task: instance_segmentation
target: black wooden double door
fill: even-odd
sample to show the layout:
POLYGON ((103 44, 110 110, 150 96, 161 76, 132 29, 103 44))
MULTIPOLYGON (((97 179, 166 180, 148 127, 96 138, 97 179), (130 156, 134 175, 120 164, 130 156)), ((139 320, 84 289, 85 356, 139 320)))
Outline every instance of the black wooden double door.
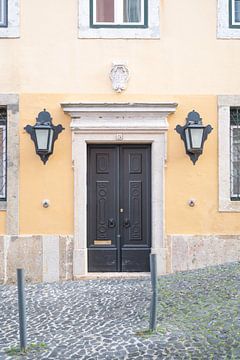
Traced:
POLYGON ((151 145, 88 145, 88 197, 87 201, 88 227, 88 270, 91 272, 130 272, 149 271, 149 257, 151 242, 151 145))

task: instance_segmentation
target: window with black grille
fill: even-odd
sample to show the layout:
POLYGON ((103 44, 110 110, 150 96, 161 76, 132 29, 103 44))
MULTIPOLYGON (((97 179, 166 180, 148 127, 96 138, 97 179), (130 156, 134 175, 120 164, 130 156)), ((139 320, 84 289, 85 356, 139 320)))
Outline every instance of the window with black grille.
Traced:
POLYGON ((231 159, 230 163, 231 169, 230 173, 231 179, 230 183, 231 185, 231 200, 235 200, 239 201, 240 199, 240 107, 232 108, 230 108, 230 153, 231 159))
POLYGON ((7 108, 5 107, 0 107, 0 200, 6 200, 6 159, 7 139, 7 108))

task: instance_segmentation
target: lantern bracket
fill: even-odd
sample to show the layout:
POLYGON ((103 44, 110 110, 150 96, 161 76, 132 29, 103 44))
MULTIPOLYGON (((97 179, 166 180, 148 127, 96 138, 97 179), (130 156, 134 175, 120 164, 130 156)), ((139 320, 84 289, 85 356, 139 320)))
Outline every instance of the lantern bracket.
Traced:
POLYGON ((49 157, 53 152, 54 146, 55 141, 57 140, 58 136, 64 129, 61 124, 55 126, 52 122, 52 118, 49 112, 45 109, 39 113, 37 118, 36 119, 36 123, 34 126, 28 125, 27 124, 24 128, 28 134, 29 133, 31 138, 34 143, 36 152, 39 156, 45 165, 49 157), (44 129, 50 131, 54 132, 53 133, 52 137, 49 137, 49 141, 51 141, 47 149, 39 149, 37 139, 36 133, 36 129, 44 129))

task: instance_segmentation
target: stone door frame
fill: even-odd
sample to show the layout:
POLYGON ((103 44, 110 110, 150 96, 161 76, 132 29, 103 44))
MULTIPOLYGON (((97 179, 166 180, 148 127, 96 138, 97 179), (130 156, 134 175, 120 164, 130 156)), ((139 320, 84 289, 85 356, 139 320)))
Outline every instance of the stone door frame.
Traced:
POLYGON ((87 260, 87 144, 109 144, 113 143, 128 144, 151 144, 152 154, 152 165, 151 169, 152 173, 151 187, 152 191, 152 222, 151 226, 152 234, 152 253, 157 253, 158 274, 166 273, 166 264, 165 231, 164 226, 165 212, 164 199, 165 191, 164 187, 166 152, 166 133, 168 129, 168 123, 167 119, 168 115, 176 111, 177 104, 172 102, 170 103, 62 103, 61 105, 65 113, 71 116, 72 144, 72 156, 74 172, 74 234, 73 257, 73 277, 76 279, 88 273, 87 260))

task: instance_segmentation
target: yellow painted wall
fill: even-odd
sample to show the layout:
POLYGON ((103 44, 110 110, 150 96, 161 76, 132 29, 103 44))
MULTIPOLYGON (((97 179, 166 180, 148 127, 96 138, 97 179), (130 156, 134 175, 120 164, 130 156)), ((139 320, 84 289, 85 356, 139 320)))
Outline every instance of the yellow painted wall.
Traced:
POLYGON ((169 122, 170 126, 168 134, 168 158, 166 172, 166 232, 169 234, 239 234, 240 230, 240 213, 220 213, 218 210, 218 135, 217 112, 217 98, 214 96, 188 96, 175 98, 179 105, 176 113, 169 118, 169 122), (213 129, 204 145, 204 151, 194 166, 185 152, 184 145, 178 134, 174 130, 177 124, 183 125, 188 112, 194 109, 199 112, 205 125, 211 124, 213 129), (196 206, 190 207, 187 202, 191 199, 196 199, 196 206))
MULTIPOLYGON (((144 97, 145 102, 157 101, 175 101, 179 104, 176 113, 169 117, 169 123, 166 171, 166 217, 165 221, 167 234, 239 234, 240 213, 218 213, 218 171, 217 128, 217 98, 213 96, 196 96, 186 95, 184 96, 144 97), (211 124, 214 129, 205 144, 204 152, 194 166, 185 152, 183 142, 173 128, 178 124, 184 125, 187 114, 194 109, 201 114, 204 124, 211 124), (196 199, 196 206, 192 208, 188 206, 188 199, 196 199)), ((20 231, 24 234, 41 234, 48 233, 69 234, 73 233, 73 171, 71 165, 71 145, 70 118, 61 111, 60 103, 68 100, 77 101, 103 101, 103 97, 98 97, 94 95, 90 97, 73 94, 59 95, 45 94, 23 94, 20 99, 20 115, 21 119, 20 134, 21 139, 20 198, 20 231), (55 124, 61 123, 65 128, 64 132, 60 134, 55 146, 55 150, 45 167, 35 153, 32 141, 27 133, 22 129, 27 123, 34 123, 35 116, 46 106, 50 112, 55 124), (44 209, 41 204, 42 199, 49 199, 51 204, 49 208, 44 209)), ((129 101, 143 101, 143 97, 132 97, 114 95, 109 97, 106 93, 104 99, 107 101, 126 100, 127 97, 129 101)))
POLYGON ((0 211, 0 235, 5 234, 6 230, 5 231, 6 227, 6 212, 4 211, 0 211))

